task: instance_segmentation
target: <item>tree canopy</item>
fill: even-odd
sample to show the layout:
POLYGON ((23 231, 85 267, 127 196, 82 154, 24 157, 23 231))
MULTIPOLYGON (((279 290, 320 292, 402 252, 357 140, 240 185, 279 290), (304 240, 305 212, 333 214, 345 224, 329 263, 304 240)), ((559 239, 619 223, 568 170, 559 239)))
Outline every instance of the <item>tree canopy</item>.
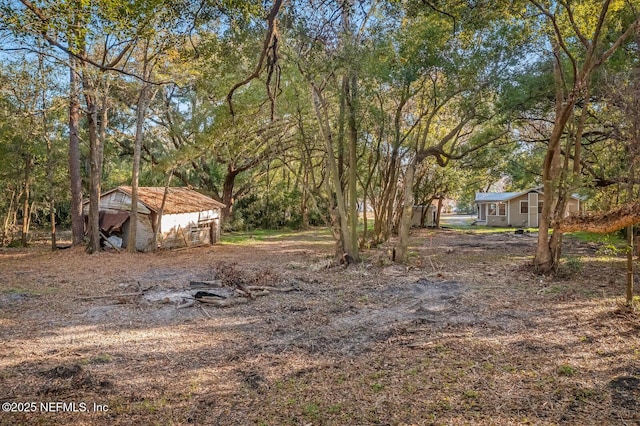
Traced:
POLYGON ((399 235, 400 261, 404 258, 413 205, 428 204, 439 197, 455 197, 469 209, 473 192, 490 190, 497 183, 511 191, 543 184, 545 203, 536 263, 542 270, 553 267, 561 233, 546 234, 556 223, 561 231, 563 204, 573 191, 587 195, 594 210, 607 210, 638 197, 639 185, 635 168, 640 140, 640 116, 637 99, 640 63, 640 8, 629 0, 564 2, 529 1, 497 2, 460 0, 384 2, 353 1, 227 2, 74 0, 65 2, 1 0, 0 55, 0 187, 7 196, 0 203, 3 245, 29 232, 29 223, 73 225, 76 244, 83 243, 82 201, 88 201, 90 247, 99 250, 96 225, 99 194, 116 185, 164 185, 172 175, 174 185, 192 186, 225 203, 225 228, 326 225, 333 228, 338 258, 357 261, 360 249, 399 235), (373 220, 373 227, 359 228, 360 216, 373 220))

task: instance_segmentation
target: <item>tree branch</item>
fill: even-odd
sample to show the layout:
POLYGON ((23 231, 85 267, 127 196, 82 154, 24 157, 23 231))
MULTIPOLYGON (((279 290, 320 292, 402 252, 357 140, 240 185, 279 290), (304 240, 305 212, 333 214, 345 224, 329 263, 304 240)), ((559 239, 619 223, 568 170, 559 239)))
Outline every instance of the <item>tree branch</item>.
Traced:
POLYGON ((237 83, 232 87, 227 95, 227 101, 229 105, 230 112, 232 117, 235 116, 232 99, 235 91, 255 79, 258 78, 261 73, 271 45, 277 31, 276 26, 276 18, 280 8, 282 6, 283 0, 275 0, 273 5, 266 19, 268 26, 267 33, 264 40, 262 50, 256 67, 252 73, 245 79, 237 83))

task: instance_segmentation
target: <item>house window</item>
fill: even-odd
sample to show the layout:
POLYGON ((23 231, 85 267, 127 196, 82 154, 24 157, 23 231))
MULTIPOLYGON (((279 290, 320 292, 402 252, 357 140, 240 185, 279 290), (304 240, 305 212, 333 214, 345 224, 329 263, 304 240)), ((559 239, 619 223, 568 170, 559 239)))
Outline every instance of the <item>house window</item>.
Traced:
POLYGON ((539 201, 538 204, 538 214, 541 214, 542 213, 543 205, 543 201, 539 201))
POLYGON ((506 216, 506 203, 492 203, 490 204, 489 205, 489 210, 488 215, 491 216, 506 216))
POLYGON ((523 214, 528 214, 528 201, 520 201, 520 213, 523 214))

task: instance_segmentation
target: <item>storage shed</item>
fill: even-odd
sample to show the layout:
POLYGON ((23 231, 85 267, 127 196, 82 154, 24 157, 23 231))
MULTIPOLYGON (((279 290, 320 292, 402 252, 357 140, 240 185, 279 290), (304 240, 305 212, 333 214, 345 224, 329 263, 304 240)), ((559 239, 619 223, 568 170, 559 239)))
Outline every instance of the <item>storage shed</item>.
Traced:
POLYGON ((435 226, 436 207, 431 204, 427 205, 414 205, 412 218, 411 225, 413 227, 431 227, 435 226))
MULTIPOLYGON (((136 249, 140 251, 149 251, 153 250, 154 235, 158 227, 157 246, 165 248, 172 248, 217 243, 220 237, 221 210, 225 205, 190 188, 180 187, 169 187, 163 209, 162 206, 165 187, 138 187, 138 206, 136 240, 136 249)), ((100 201, 100 230, 112 243, 127 247, 129 230, 129 213, 132 205, 131 186, 120 186, 102 194, 100 201)), ((88 212, 88 204, 85 204, 85 216, 88 212)))

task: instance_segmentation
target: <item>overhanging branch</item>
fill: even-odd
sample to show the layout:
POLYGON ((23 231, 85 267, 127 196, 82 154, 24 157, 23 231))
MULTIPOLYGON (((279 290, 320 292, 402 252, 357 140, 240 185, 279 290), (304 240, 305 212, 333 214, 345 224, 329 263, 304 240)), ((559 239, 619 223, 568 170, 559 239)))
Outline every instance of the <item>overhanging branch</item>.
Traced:
POLYGON ((640 202, 636 202, 623 205, 615 209, 605 212, 578 215, 569 217, 557 225, 557 229, 563 233, 579 231, 593 232, 600 234, 605 234, 617 231, 631 225, 640 223, 640 202))

